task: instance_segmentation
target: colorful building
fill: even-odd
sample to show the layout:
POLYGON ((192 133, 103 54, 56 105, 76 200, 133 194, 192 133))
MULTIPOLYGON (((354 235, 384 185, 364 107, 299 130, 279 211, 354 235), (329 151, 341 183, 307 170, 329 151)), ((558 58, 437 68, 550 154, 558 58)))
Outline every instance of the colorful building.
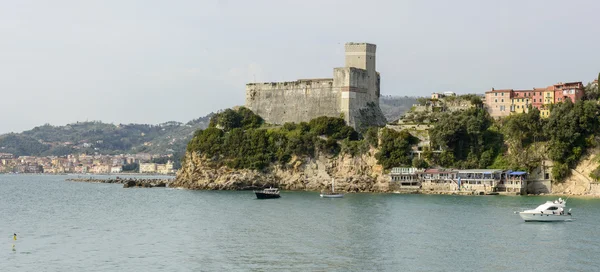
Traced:
POLYGON ((485 93, 485 105, 490 115, 494 118, 498 118, 505 117, 513 113, 527 113, 529 109, 534 107, 540 110, 541 117, 549 117, 550 113, 549 104, 561 103, 569 99, 573 102, 583 99, 584 93, 584 87, 582 82, 577 82, 563 83, 561 82, 545 88, 534 88, 531 90, 519 90, 507 89, 499 90, 493 89, 485 93))
POLYGON ((488 111, 492 117, 496 118, 503 117, 510 115, 510 111, 512 103, 511 98, 513 92, 515 92, 511 89, 497 90, 493 89, 485 93, 485 98, 486 104, 488 111))

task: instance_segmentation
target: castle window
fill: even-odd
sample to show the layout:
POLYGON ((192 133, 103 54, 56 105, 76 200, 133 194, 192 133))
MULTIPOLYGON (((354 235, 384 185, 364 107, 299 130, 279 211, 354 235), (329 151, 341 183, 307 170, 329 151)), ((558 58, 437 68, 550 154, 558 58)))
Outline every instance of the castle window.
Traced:
POLYGON ((495 93, 495 96, 497 96, 497 93, 495 93))
POLYGON ((497 103, 497 99, 495 99, 494 102, 497 103))
POLYGON ((504 102, 504 99, 501 99, 501 102, 504 102))
POLYGON ((500 94, 503 96, 504 96, 504 93, 500 94))

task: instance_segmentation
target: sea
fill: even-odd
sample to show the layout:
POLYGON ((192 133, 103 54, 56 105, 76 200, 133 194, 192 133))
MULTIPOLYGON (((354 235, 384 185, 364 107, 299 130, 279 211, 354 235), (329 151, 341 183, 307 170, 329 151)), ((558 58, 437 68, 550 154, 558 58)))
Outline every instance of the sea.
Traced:
POLYGON ((322 199, 317 192, 301 192, 283 191, 279 199, 257 200, 252 191, 197 191, 167 188, 124 188, 119 184, 89 183, 64 181, 72 176, 48 175, 0 175, 0 271, 295 271, 598 271, 600 267, 600 199, 568 198, 567 204, 576 219, 572 222, 548 223, 524 223, 514 211, 532 208, 556 197, 546 196, 459 196, 351 193, 340 199, 322 199))

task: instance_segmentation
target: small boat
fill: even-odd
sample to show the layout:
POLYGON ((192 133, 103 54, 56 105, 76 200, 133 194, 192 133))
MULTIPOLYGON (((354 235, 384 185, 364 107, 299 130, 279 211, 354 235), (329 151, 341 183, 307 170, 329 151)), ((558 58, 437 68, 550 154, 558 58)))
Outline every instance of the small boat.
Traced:
POLYGON ((255 194, 258 199, 265 199, 280 198, 280 193, 278 188, 274 188, 270 187, 271 188, 266 188, 262 190, 258 191, 254 191, 255 194))
POLYGON ((332 185, 331 192, 322 192, 320 193, 320 197, 325 198, 343 198, 344 195, 340 193, 336 193, 334 189, 334 179, 332 179, 332 185))
POLYGON ((532 222, 536 221, 541 222, 571 221, 572 221, 571 210, 570 208, 568 212, 565 212, 566 206, 566 200, 559 198, 558 200, 550 201, 540 205, 536 209, 521 211, 523 212, 514 212, 519 214, 522 219, 526 222, 532 222))

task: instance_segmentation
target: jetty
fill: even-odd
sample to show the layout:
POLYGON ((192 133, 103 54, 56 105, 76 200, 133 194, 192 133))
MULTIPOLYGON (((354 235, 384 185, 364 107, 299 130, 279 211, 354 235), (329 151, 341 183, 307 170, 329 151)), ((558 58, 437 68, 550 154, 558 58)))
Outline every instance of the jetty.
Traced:
POLYGON ((79 182, 100 183, 110 183, 123 184, 123 188, 145 188, 164 187, 168 187, 173 181, 173 179, 145 178, 122 178, 118 177, 114 178, 103 178, 87 177, 85 178, 70 178, 65 181, 79 182))

